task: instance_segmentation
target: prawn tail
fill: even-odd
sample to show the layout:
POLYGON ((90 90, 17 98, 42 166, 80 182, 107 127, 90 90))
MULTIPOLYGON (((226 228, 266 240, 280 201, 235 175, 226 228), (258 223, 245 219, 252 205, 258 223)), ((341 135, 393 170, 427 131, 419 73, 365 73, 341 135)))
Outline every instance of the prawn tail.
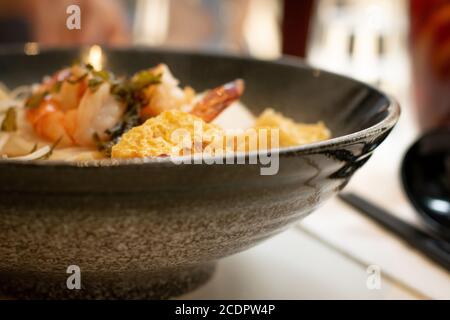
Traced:
POLYGON ((215 119, 218 115, 230 105, 241 97, 244 91, 245 87, 245 83, 241 78, 236 80, 215 88, 207 92, 205 96, 196 104, 194 106, 191 112, 191 114, 201 118, 206 122, 210 122, 215 119))

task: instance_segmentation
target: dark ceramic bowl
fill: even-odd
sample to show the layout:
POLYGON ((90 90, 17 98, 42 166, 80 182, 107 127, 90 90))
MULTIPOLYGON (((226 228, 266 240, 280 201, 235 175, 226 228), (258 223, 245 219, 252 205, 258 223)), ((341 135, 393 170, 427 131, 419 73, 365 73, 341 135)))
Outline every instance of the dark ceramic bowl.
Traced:
MULTIPOLYGON (((279 171, 277 175, 260 175, 260 165, 176 165, 168 161, 75 164, 47 162, 24 163, 0 162, 0 292, 19 297, 62 298, 165 298, 178 295, 194 288, 208 280, 218 259, 244 250, 282 231, 311 212, 345 186, 355 171, 361 167, 390 132, 399 117, 399 106, 384 94, 362 83, 340 76, 311 68, 295 60, 287 59, 276 62, 265 62, 247 58, 210 54, 141 49, 105 50, 106 66, 117 73, 127 74, 165 61, 182 82, 200 90, 237 78, 246 79, 247 87, 243 101, 256 115, 267 107, 272 107, 299 121, 308 122, 323 120, 332 131, 334 138, 323 142, 280 150, 279 171), (69 290, 66 285, 67 267, 75 264, 81 268, 81 290, 69 290)), ((0 81, 12 86, 39 81, 41 77, 79 58, 81 50, 53 50, 30 56, 4 49, 0 53, 0 81)))

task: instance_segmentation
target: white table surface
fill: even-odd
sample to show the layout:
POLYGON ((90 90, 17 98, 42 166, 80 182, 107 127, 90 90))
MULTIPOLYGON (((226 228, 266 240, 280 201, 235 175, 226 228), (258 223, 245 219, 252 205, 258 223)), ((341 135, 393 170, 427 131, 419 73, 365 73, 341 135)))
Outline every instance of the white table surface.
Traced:
POLYGON ((381 278, 381 289, 369 290, 366 285, 367 277, 366 266, 335 250, 303 231, 299 227, 295 227, 263 243, 252 249, 225 259, 221 261, 212 279, 205 285, 195 291, 180 297, 182 299, 415 299, 421 297, 398 284, 390 279, 381 278))

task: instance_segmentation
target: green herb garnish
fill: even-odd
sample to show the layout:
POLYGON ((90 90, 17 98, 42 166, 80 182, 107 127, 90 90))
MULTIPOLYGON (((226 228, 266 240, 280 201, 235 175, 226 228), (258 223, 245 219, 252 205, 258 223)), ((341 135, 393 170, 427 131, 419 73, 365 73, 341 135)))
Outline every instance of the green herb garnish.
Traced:
POLYGON ((122 80, 113 82, 111 89, 111 94, 116 97, 117 100, 125 104, 126 110, 120 122, 116 124, 113 128, 108 129, 106 132, 110 136, 113 143, 117 143, 121 136, 132 128, 142 123, 140 117, 141 106, 145 104, 142 94, 142 90, 151 85, 161 84, 161 80, 162 74, 158 74, 156 75, 150 71, 141 71, 134 76, 131 80, 122 80))
POLYGON ((17 130, 17 123, 16 119, 17 115, 15 107, 9 107, 7 111, 4 119, 1 126, 1 131, 8 132, 13 132, 17 130))
POLYGON ((93 79, 89 79, 88 83, 88 87, 93 91, 96 91, 105 81, 101 79, 97 78, 91 78, 93 79))
POLYGON ((134 101, 134 91, 133 91, 129 81, 124 80, 120 80, 112 83, 111 89, 111 93, 116 99, 117 100, 123 103, 128 105, 134 101))
POLYGON ((88 82, 88 86, 92 91, 96 91, 100 85, 104 84, 103 83, 111 80, 112 76, 108 71, 104 70, 97 71, 93 70, 92 69, 91 74, 94 76, 88 82))
POLYGON ((99 71, 93 71, 94 78, 88 82, 88 86, 94 90, 105 81, 111 81, 111 93, 118 101, 126 106, 126 110, 121 120, 113 127, 104 132, 109 136, 109 141, 102 141, 97 133, 92 136, 99 151, 103 152, 106 156, 110 157, 112 148, 119 140, 121 136, 132 128, 142 123, 140 117, 141 105, 143 105, 142 90, 151 85, 161 84, 162 74, 155 74, 150 71, 142 71, 138 73, 130 80, 124 79, 113 79, 110 73, 99 71))
POLYGON ((72 79, 67 79, 66 81, 71 84, 77 84, 83 80, 88 76, 88 73, 84 73, 84 74, 75 79, 71 80, 72 79))
POLYGON ((141 90, 151 85, 156 84, 160 84, 161 82, 162 74, 158 74, 156 75, 150 71, 146 70, 137 73, 131 80, 131 85, 133 90, 141 90))
POLYGON ((93 139, 96 144, 97 148, 99 151, 104 153, 106 157, 111 157, 112 147, 114 146, 115 142, 116 141, 102 141, 99 136, 98 133, 94 133, 93 135, 93 139))
POLYGON ((92 70, 91 72, 93 76, 105 80, 103 81, 107 81, 110 80, 111 76, 111 74, 107 71, 106 70, 102 70, 96 71, 97 70, 92 70))
POLYGON ((129 104, 126 111, 122 117, 121 121, 112 128, 109 129, 105 132, 110 135, 113 140, 117 141, 123 134, 131 129, 136 126, 141 124, 140 113, 141 108, 139 103, 129 104))

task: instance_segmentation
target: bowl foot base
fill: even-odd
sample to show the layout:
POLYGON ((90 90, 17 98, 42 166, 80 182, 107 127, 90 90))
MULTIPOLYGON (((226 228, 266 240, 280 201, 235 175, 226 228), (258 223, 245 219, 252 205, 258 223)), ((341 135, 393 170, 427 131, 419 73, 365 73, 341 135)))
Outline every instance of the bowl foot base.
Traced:
POLYGON ((70 274, 60 274, 37 272, 16 273, 8 272, 0 272, 0 295, 7 297, 23 299, 166 299, 184 294, 198 288, 209 280, 215 269, 215 263, 179 269, 174 269, 153 273, 138 272, 134 273, 97 273, 81 272, 81 289, 68 289, 66 282, 70 274))

